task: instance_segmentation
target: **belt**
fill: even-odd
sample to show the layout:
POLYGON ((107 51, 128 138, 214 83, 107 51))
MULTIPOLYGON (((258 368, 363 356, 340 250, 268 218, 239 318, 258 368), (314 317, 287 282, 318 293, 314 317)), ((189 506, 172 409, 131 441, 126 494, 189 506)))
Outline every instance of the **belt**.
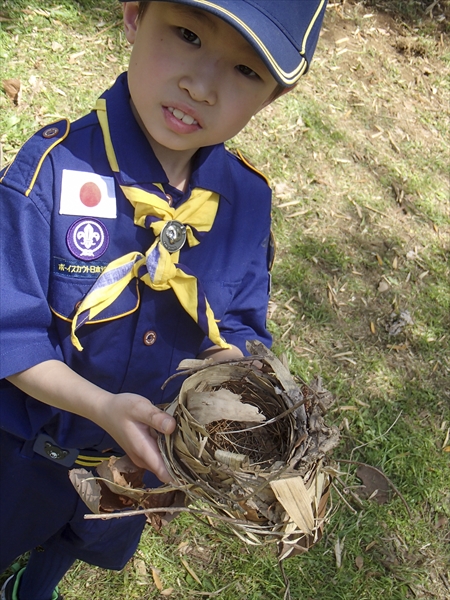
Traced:
POLYGON ((70 448, 60 447, 48 434, 39 434, 34 442, 33 447, 34 452, 63 466, 68 467, 75 465, 79 465, 92 468, 97 466, 108 459, 112 456, 117 456, 118 454, 111 451, 104 452, 97 450, 70 448))

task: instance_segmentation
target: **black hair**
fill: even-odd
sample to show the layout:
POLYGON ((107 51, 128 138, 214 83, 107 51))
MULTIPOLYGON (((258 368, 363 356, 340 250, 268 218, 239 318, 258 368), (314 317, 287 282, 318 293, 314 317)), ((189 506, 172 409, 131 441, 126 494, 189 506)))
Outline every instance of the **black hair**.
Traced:
POLYGON ((140 1, 139 3, 138 10, 138 17, 137 15, 138 22, 143 17, 150 3, 150 2, 147 1, 147 2, 140 1))

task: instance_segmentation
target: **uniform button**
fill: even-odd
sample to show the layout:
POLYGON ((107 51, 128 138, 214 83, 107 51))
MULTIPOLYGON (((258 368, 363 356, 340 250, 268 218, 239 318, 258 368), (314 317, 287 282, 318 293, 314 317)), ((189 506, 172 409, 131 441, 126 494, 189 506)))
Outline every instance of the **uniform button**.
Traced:
POLYGON ((55 127, 50 127, 43 132, 43 137, 49 139, 54 137, 58 135, 59 131, 59 129, 55 127))
POLYGON ((143 341, 146 346, 151 346, 156 342, 157 336, 155 331, 149 330, 151 331, 148 331, 144 334, 143 341))
POLYGON ((173 198, 170 194, 166 194, 166 196, 169 206, 172 207, 173 203, 173 198))

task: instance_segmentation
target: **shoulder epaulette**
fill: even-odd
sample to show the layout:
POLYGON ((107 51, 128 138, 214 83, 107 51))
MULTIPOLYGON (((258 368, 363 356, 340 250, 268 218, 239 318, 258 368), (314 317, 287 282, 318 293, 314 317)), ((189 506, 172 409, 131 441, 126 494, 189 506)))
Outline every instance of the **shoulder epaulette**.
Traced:
POLYGON ((26 196, 30 195, 44 160, 54 147, 63 141, 68 135, 70 128, 70 122, 66 119, 64 119, 46 126, 34 134, 22 147, 1 178, 0 183, 5 183, 26 196))
POLYGON ((270 186, 270 184, 268 178, 260 171, 253 165, 251 163, 238 149, 234 152, 240 160, 250 169, 256 173, 270 186))

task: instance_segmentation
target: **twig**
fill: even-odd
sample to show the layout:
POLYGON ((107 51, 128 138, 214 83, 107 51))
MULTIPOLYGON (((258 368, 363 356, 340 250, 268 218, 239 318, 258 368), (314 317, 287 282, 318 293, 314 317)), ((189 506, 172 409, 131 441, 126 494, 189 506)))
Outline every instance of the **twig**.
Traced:
MULTIPOLYGON (((90 514, 85 514, 83 519, 88 520, 104 519, 107 520, 111 519, 157 513, 177 513, 185 512, 191 514, 205 524, 208 524, 198 517, 209 517, 227 523, 236 528, 243 529, 248 534, 254 534, 261 537, 282 538, 286 538, 286 531, 276 531, 267 526, 260 525, 256 527, 255 522, 240 520, 203 510, 186 507, 157 507, 159 508, 141 509, 112 513, 90 514)), ((297 528, 295 531, 290 532, 290 535, 295 535, 306 536, 305 532, 297 528)), ((212 528, 223 534, 227 534, 228 532, 220 530, 209 523, 212 528)), ((259 542, 264 545, 267 542, 259 542)), ((290 544, 295 548, 296 544, 290 544)), ((268 540, 268 544, 273 540, 268 540)), ((284 542, 289 545, 289 541, 284 542)), ((234 532, 240 537, 238 533, 234 532)))
POLYGON ((197 509, 193 509, 188 507, 157 507, 159 508, 140 509, 125 511, 111 513, 87 514, 83 515, 85 520, 92 520, 101 519, 105 520, 149 514, 158 513, 167 513, 171 514, 183 512, 205 516, 216 517, 227 522, 238 524, 246 525, 250 522, 245 521, 241 521, 197 509))
POLYGON ((361 466, 366 467, 375 471, 383 477, 388 483, 399 497, 404 505, 407 511, 410 518, 412 518, 412 514, 410 509, 405 499, 401 493, 398 489, 393 483, 382 471, 375 467, 359 461, 343 459, 337 459, 336 458, 337 462, 341 462, 349 464, 355 464, 361 466))
POLYGON ((235 585, 236 582, 232 582, 217 590, 213 592, 199 592, 191 590, 189 593, 192 595, 196 596, 200 596, 211 597, 217 596, 222 592, 228 588, 234 585, 235 585))
POLYGON ((285 572, 284 568, 283 561, 279 561, 279 567, 284 581, 285 587, 285 592, 283 598, 283 600, 291 600, 290 587, 290 581, 285 572))
POLYGON ((424 11, 427 13, 429 13, 431 18, 433 18, 433 12, 434 8, 438 5, 440 0, 434 0, 434 2, 424 11))
POLYGON ((304 405, 307 399, 303 398, 301 400, 280 414, 262 423, 245 429, 237 430, 226 431, 226 433, 218 432, 217 435, 225 436, 230 434, 234 434, 251 431, 262 428, 268 425, 272 424, 281 419, 287 416, 296 410, 301 406, 304 405))
POLYGON ((100 30, 92 36, 85 39, 85 42, 89 42, 95 40, 98 36, 102 35, 106 32, 113 28, 122 26, 121 25, 121 21, 118 21, 100 30))
POLYGON ((336 480, 342 487, 343 493, 351 495, 352 497, 357 503, 360 507, 363 507, 363 503, 360 497, 351 490, 349 489, 338 475, 334 476, 336 480))
MULTIPOLYGON (((270 530, 265 531, 262 526, 256 527, 254 522, 250 521, 240 520, 233 518, 224 516, 204 510, 190 508, 188 507, 157 507, 159 508, 141 509, 111 513, 89 514, 84 514, 84 520, 94 520, 101 519, 108 520, 112 519, 157 513, 167 513, 171 514, 185 512, 196 516, 211 517, 241 528, 246 528, 246 531, 251 532, 253 531, 261 536, 285 537, 287 532, 270 530)), ((294 532, 291 534, 299 533, 303 534, 305 532, 294 532)))
MULTIPOLYGON (((165 389, 168 383, 177 378, 181 376, 189 376, 208 367, 220 365, 225 364, 238 364, 243 362, 247 362, 251 363, 259 360, 262 361, 265 357, 262 355, 251 355, 249 356, 243 356, 238 359, 235 358, 216 362, 211 360, 211 362, 207 363, 207 358, 203 363, 198 366, 187 369, 183 369, 175 373, 167 379, 161 387, 161 389, 165 389)), ((250 372, 252 370, 250 364, 249 368, 250 372)))
POLYGON ((337 493, 341 499, 353 514, 357 514, 357 512, 346 500, 337 487, 333 482, 332 485, 333 488, 337 493))
POLYGON ((360 445, 352 449, 350 456, 352 458, 354 452, 368 445, 385 437, 392 429, 395 426, 402 414, 402 411, 400 411, 394 422, 391 425, 385 432, 376 438, 373 439, 366 443, 360 445))
POLYGON ((370 206, 365 204, 364 207, 370 211, 371 211, 384 217, 386 217, 388 216, 384 213, 370 206))

